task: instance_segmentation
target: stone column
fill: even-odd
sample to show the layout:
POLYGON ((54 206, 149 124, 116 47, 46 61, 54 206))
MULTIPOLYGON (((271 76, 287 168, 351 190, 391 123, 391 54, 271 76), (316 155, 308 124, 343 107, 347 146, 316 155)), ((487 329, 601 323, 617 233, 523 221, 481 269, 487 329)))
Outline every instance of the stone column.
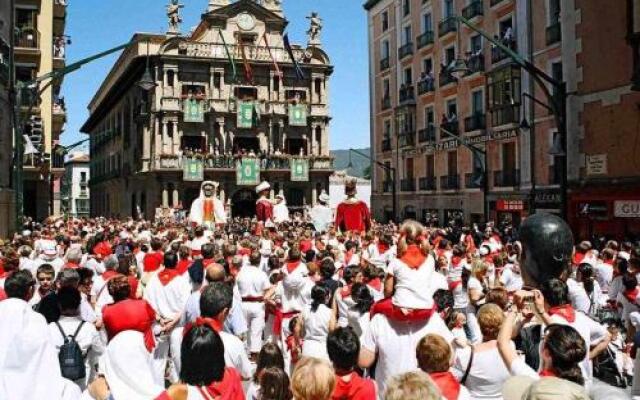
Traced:
POLYGON ((178 206, 180 200, 179 199, 179 192, 177 188, 174 188, 172 195, 172 204, 174 208, 178 206))
POLYGON ((284 129, 284 122, 283 120, 279 120, 278 122, 280 127, 279 131, 281 136, 281 150, 284 154, 286 147, 286 133, 284 129))
POLYGON ((220 201, 224 204, 225 203, 226 195, 224 186, 221 185, 219 188, 219 197, 220 201))
POLYGON ((169 154, 170 152, 171 146, 169 141, 168 132, 168 126, 167 121, 162 120, 162 153, 160 154, 169 154))
POLYGON ((317 190, 315 186, 312 187, 311 196, 312 196, 311 201, 312 206, 315 206, 316 204, 318 193, 317 195, 317 190))
POLYGON ((154 156, 157 160, 162 153, 162 145, 163 139, 161 129, 161 119, 160 117, 156 117, 154 122, 154 136, 155 150, 155 154, 154 156))
POLYGON ((162 206, 164 207, 168 207, 169 205, 169 192, 167 188, 166 184, 163 184, 162 195, 162 206))
POLYGON ((179 154, 181 141, 182 133, 179 129, 179 125, 178 121, 174 121, 173 123, 172 121, 173 127, 173 139, 172 137, 173 145, 172 154, 176 155, 179 154))
POLYGON ((302 136, 303 142, 304 140, 305 153, 306 155, 310 155, 310 147, 308 138, 307 134, 303 134, 302 136))
POLYGON ((316 123, 312 123, 311 126, 311 140, 310 151, 309 155, 316 155, 316 127, 319 125, 316 123))

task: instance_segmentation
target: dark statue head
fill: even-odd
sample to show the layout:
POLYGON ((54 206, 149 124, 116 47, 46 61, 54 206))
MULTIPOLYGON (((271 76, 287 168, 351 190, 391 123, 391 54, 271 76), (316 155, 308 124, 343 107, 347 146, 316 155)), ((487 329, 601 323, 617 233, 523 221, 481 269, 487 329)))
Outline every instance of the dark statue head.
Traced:
POLYGON ((523 248, 521 263, 525 285, 536 288, 540 287, 541 283, 553 278, 565 278, 566 273, 569 269, 573 252, 573 236, 570 228, 564 220, 554 215, 543 213, 539 213, 528 217, 520 227, 520 238, 523 248))

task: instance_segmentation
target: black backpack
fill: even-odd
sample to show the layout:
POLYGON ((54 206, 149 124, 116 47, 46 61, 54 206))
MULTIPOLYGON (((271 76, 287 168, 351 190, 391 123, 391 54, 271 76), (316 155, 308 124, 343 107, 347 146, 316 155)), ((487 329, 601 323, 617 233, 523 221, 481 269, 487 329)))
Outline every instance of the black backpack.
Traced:
POLYGON ((75 339, 85 321, 82 321, 72 336, 66 335, 58 321, 56 324, 64 339, 64 343, 60 348, 58 357, 60 365, 61 373, 63 377, 73 381, 85 378, 86 374, 84 359, 84 356, 79 345, 75 339))

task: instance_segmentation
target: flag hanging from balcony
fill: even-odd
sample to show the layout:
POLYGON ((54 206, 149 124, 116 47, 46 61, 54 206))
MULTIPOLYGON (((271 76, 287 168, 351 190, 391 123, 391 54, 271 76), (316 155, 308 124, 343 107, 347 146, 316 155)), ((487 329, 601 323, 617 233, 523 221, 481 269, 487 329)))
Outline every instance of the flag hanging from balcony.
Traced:
POLYGON ((237 109, 237 128, 242 129, 251 129, 254 125, 254 112, 255 108, 253 102, 238 102, 237 109))
POLYGON ((191 97, 184 100, 183 103, 183 116, 184 122, 191 122, 200 123, 204 122, 204 117, 203 102, 195 98, 191 97))
POLYGON ((285 34, 283 38, 284 40, 284 45, 287 52, 294 65, 294 72, 295 70, 297 80, 304 80, 305 76, 298 62, 294 56, 292 47, 291 46, 289 41, 288 34, 285 34))
POLYGON ((218 29, 220 37, 222 41, 228 60, 231 65, 232 71, 232 82, 236 80, 237 73, 235 61, 232 55, 224 38, 224 36, 221 30, 222 29, 218 29))
POLYGON ((282 78, 282 74, 274 56, 267 37, 265 31, 265 34, 263 34, 263 39, 267 49, 270 57, 273 63, 275 68, 276 74, 278 77, 282 78))
POLYGON ((183 181, 190 181, 199 182, 204 180, 204 169, 203 160, 195 158, 191 158, 185 157, 183 164, 183 181))
POLYGON ((292 158, 290 161, 291 177, 291 181, 300 182, 309 182, 309 160, 301 158, 292 158))
POLYGON ((253 74, 251 66, 246 56, 245 44, 241 42, 240 48, 241 46, 241 53, 244 69, 245 79, 249 84, 253 84, 253 74))
POLYGON ((306 104, 289 104, 288 108, 289 122, 289 126, 307 126, 307 111, 306 104))
POLYGON ((237 186, 254 186, 260 184, 260 173, 259 160, 256 158, 243 158, 236 163, 236 168, 237 186))

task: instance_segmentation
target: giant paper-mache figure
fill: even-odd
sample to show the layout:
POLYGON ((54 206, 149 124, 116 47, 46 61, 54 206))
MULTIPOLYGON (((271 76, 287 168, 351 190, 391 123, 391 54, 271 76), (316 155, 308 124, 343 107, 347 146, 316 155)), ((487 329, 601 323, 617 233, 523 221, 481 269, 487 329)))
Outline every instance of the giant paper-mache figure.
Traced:
POLYGON ((190 219, 191 224, 202 225, 208 228, 212 228, 216 225, 226 223, 226 214, 223 203, 216 196, 216 190, 219 185, 217 182, 209 181, 202 182, 200 196, 192 203, 189 220, 190 219))
POLYGON ((354 179, 349 179, 345 185, 345 193, 347 197, 344 201, 339 204, 336 211, 335 227, 344 232, 349 231, 360 232, 364 232, 369 230, 371 226, 371 218, 369 209, 366 203, 356 198, 357 191, 356 186, 358 182, 354 179))

